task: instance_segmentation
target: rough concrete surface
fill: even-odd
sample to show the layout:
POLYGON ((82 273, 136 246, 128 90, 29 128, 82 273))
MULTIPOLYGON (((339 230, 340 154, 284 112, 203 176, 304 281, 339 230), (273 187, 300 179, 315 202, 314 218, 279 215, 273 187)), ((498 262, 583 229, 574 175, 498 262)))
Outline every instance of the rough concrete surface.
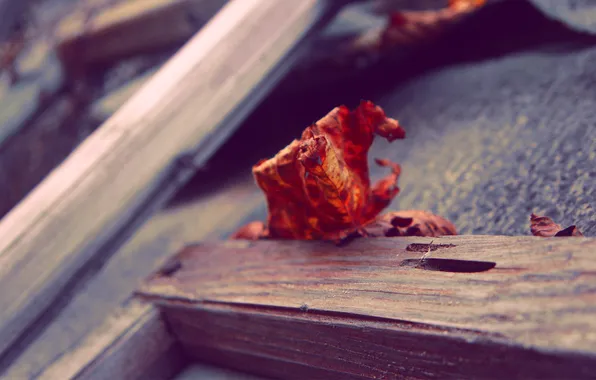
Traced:
POLYGON ((543 213, 566 225, 576 223, 586 235, 596 235, 596 96, 593 91, 596 80, 596 47, 583 50, 558 54, 527 52, 446 69, 418 78, 378 101, 390 114, 398 117, 408 132, 407 140, 388 144, 379 144, 374 154, 393 158, 403 163, 402 193, 391 206, 397 208, 430 209, 451 219, 463 234, 529 234, 529 216, 531 212, 543 213))

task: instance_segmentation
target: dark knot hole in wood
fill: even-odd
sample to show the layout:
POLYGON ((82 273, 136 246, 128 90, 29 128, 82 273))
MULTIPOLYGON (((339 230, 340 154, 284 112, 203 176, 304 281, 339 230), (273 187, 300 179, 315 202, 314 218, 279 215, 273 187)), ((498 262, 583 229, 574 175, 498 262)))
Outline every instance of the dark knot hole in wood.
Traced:
POLYGON ((437 258, 428 258, 424 259, 409 259, 403 260, 399 266, 434 271, 461 273, 475 273, 487 271, 495 267, 497 263, 488 261, 480 261, 437 258))

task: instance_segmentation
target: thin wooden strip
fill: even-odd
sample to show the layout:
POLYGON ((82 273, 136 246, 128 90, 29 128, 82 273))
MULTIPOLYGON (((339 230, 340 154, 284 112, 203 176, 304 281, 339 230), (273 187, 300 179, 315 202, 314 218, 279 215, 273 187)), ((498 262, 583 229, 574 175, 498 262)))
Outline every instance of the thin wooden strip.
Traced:
POLYGON ((180 352, 176 342, 170 334, 154 308, 150 305, 133 301, 106 320, 102 326, 88 336, 74 349, 40 374, 36 378, 53 380, 72 379, 135 379, 159 378, 156 372, 160 372, 163 378, 167 378, 179 372, 186 363, 184 355, 180 352), (159 363, 159 367, 154 366, 159 363))
MULTIPOLYGON (((321 15, 324 10, 316 0, 296 2, 272 2, 265 0, 234 0, 227 5, 207 25, 132 98, 88 139, 0 223, 0 287, 11 290, 0 297, 0 352, 4 351, 52 301, 75 272, 127 223, 135 218, 135 212, 146 207, 143 202, 149 198, 173 159, 182 152, 199 147, 193 164, 199 165, 207 159, 231 131, 227 115, 239 105, 247 106, 243 100, 272 70, 321 15)), ((253 106, 259 99, 250 98, 253 106)))
POLYGON ((190 379, 199 376, 211 379, 260 380, 257 378, 195 363, 189 369, 185 370, 191 363, 155 308, 150 305, 135 300, 131 300, 106 319, 102 326, 93 331, 67 353, 34 378, 48 380, 79 379, 108 380, 121 379, 158 380, 176 378, 190 379))

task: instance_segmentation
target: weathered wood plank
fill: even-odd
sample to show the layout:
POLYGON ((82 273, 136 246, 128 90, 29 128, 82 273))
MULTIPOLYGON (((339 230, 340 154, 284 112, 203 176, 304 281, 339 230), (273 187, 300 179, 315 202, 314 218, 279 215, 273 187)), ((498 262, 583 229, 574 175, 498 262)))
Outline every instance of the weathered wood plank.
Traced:
POLYGON ((188 247, 178 255, 179 269, 171 273, 154 275, 139 292, 162 308, 174 332, 192 356, 218 364, 233 363, 237 368, 262 375, 287 378, 311 378, 317 376, 340 376, 344 378, 452 378, 456 377, 487 378, 590 378, 596 369, 596 335, 592 334, 596 323, 596 262, 592 259, 596 248, 596 238, 545 239, 529 237, 459 236, 440 238, 403 238, 357 240, 342 248, 324 242, 254 242, 234 241, 188 247))
POLYGON ((314 26, 327 8, 315 0, 296 2, 272 2, 265 0, 236 0, 229 3, 170 61, 132 98, 41 183, 31 194, 5 217, 0 224, 0 287, 12 290, 0 296, 0 352, 4 352, 35 318, 43 312, 82 265, 101 250, 115 250, 126 236, 126 227, 132 229, 176 190, 221 144, 246 113, 262 99, 263 93, 254 93, 255 89, 265 90, 279 79, 285 66, 279 64, 308 30, 314 26), (182 170, 169 170, 176 157, 192 149, 182 170))

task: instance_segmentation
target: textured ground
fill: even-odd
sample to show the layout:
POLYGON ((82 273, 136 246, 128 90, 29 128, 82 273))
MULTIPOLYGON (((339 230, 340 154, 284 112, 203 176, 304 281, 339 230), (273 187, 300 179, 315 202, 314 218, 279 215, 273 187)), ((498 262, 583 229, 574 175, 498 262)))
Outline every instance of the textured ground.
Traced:
MULTIPOLYGON (((459 42, 447 39, 437 47, 453 65, 426 73, 386 91, 377 101, 404 124, 408 132, 408 140, 391 145, 379 144, 377 154, 392 157, 403 163, 402 193, 392 207, 430 209, 451 219, 463 234, 528 234, 528 219, 531 211, 545 213, 565 225, 576 223, 586 235, 596 236, 596 97, 593 92, 596 81, 596 48, 593 40, 584 36, 569 34, 564 28, 545 19, 529 6, 501 4, 499 8, 478 16, 453 35, 459 42)), ((561 18, 571 17, 568 11, 561 18)))
POLYGON ((404 164, 403 191, 393 207, 430 209, 451 219, 464 234, 528 234, 528 215, 533 211, 546 214, 565 224, 577 223, 586 234, 596 236, 596 97, 593 93, 596 80, 596 48, 586 50, 554 54, 530 52, 447 69, 417 79, 378 101, 389 113, 400 118, 409 133, 407 141, 378 145, 377 155, 395 158, 404 164))

